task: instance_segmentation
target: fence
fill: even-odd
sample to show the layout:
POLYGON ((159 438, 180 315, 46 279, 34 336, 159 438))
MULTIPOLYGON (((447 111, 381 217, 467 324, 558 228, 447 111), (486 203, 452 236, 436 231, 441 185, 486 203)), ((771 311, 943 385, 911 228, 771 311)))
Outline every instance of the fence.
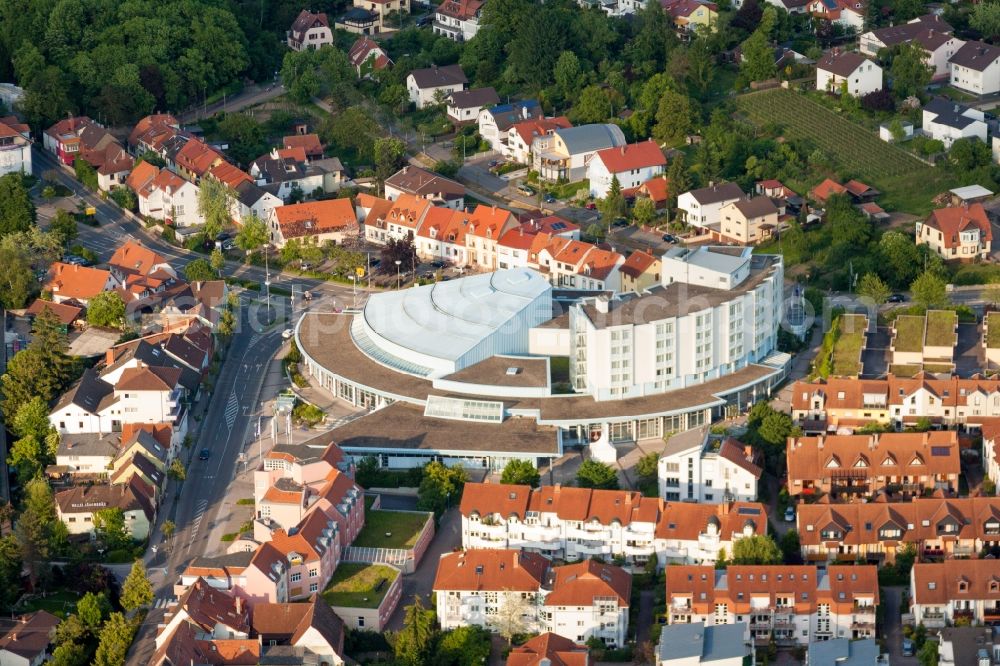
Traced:
POLYGON ((415 566, 412 550, 402 549, 393 549, 369 547, 351 547, 345 549, 342 560, 348 562, 354 562, 372 564, 386 564, 398 567, 406 574, 413 573, 415 566))

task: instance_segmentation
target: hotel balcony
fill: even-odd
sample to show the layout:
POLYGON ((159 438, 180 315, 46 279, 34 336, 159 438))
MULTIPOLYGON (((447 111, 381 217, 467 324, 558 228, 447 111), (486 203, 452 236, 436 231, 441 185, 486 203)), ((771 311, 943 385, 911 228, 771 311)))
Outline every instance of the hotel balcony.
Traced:
POLYGON ((581 553, 591 555, 611 555, 611 546, 607 542, 601 541, 589 541, 587 542, 582 541, 570 545, 575 546, 575 550, 581 553))
POLYGON ((467 538, 467 548, 485 548, 489 549, 506 547, 507 539, 498 537, 487 538, 471 536, 467 538))
POLYGON ((1000 623, 1000 605, 996 606, 986 606, 983 610, 983 621, 987 623, 1000 623))
POLYGON ((977 551, 974 546, 955 543, 951 550, 951 555, 954 557, 971 557, 977 554, 977 551))

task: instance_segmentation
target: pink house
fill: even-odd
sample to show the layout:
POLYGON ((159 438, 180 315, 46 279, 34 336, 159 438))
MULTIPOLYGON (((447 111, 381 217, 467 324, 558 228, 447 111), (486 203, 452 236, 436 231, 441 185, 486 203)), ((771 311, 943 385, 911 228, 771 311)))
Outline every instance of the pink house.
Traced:
POLYGON ((262 464, 254 473, 254 498, 258 505, 267 491, 280 479, 288 479, 300 486, 321 484, 327 481, 331 472, 337 470, 353 475, 353 468, 347 461, 342 451, 335 444, 331 443, 321 449, 311 441, 292 445, 279 444, 266 454, 262 464))
POLYGON ((278 551, 286 560, 288 567, 288 599, 306 598, 313 593, 318 592, 325 588, 336 568, 340 558, 341 547, 338 524, 322 511, 313 511, 297 526, 287 531, 280 529, 272 533, 269 545, 278 551))

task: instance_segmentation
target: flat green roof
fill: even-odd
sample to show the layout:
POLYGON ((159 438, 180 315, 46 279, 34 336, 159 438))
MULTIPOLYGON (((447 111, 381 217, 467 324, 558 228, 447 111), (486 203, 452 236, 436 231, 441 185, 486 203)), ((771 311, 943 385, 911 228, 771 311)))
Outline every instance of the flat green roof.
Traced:
POLYGON ((1000 312, 991 312, 986 317, 986 331, 987 329, 986 346, 989 348, 1000 348, 1000 312))
POLYGON ((839 322, 839 336, 834 346, 832 374, 839 376, 857 376, 861 370, 861 359, 860 355, 864 344, 864 334, 867 324, 867 318, 862 315, 842 315, 839 322))
POLYGON ((957 313, 949 310, 933 310, 926 313, 927 320, 925 346, 939 346, 954 347, 957 342, 956 328, 958 321, 957 313))
POLYGON ((384 565, 378 564, 341 563, 338 566, 322 595, 325 601, 332 607, 378 608, 397 576, 401 575, 398 569, 384 565))
POLYGON ((923 350, 923 343, 925 323, 925 316, 901 315, 896 318, 894 325, 895 332, 894 341, 894 347, 896 351, 907 352, 919 352, 923 350))
POLYGON ((352 545, 356 547, 367 547, 401 549, 409 549, 416 545, 419 536, 428 519, 432 519, 432 513, 418 513, 378 510, 366 511, 365 524, 352 545))

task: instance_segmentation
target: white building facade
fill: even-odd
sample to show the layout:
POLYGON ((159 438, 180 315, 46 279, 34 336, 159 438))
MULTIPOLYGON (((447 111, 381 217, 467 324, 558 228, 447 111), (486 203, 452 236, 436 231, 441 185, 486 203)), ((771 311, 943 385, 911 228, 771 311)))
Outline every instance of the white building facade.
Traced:
POLYGON ((684 501, 710 504, 731 501, 751 502, 757 500, 757 487, 761 472, 744 445, 730 438, 712 436, 705 427, 670 437, 658 463, 658 479, 661 497, 668 501, 684 501))

